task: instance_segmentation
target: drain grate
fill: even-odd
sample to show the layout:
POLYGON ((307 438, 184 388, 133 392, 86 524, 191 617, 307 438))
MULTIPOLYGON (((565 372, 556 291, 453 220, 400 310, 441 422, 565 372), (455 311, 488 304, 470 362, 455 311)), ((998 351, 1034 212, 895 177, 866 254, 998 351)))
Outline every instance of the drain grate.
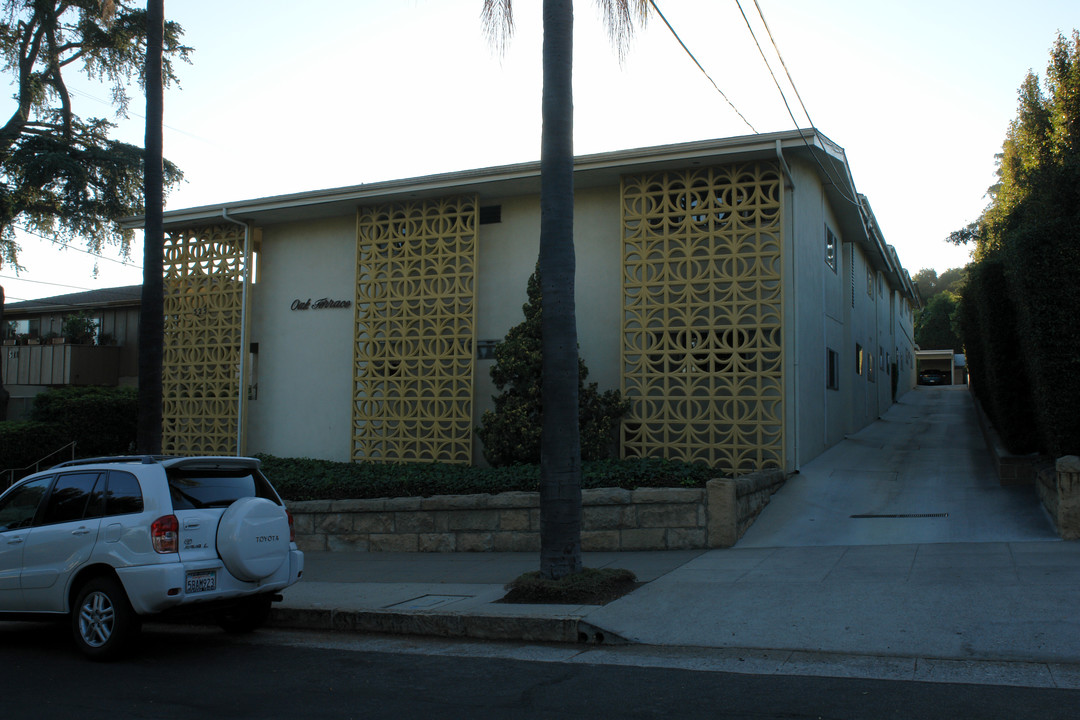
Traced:
POLYGON ((945 518, 949 517, 949 513, 924 513, 920 514, 857 514, 849 516, 854 519, 890 518, 896 519, 913 518, 945 518))

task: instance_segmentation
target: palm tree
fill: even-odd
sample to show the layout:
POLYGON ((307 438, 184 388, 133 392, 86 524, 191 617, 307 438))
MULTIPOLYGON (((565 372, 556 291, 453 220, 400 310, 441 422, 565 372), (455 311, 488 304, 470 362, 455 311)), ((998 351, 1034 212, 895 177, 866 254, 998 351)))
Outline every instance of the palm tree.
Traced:
MULTIPOLYGON (((3 386, 3 378, 0 374, 0 422, 6 420, 10 394, 3 386)), ((0 340, 6 328, 4 321, 4 315, 5 295, 4 288, 0 285, 0 340)))
MULTIPOLYGON (((581 458, 578 415, 578 351, 575 305, 575 257, 573 237, 574 186, 573 181, 573 105, 572 88, 573 0, 543 0, 543 83, 541 160, 541 218, 539 268, 542 296, 542 403, 543 411, 540 494, 541 524, 540 574, 547 579, 558 579, 582 570, 580 537, 581 515, 581 458)), ((635 14, 643 23, 649 11, 649 0, 599 0, 609 33, 621 56, 634 25, 635 14)), ((485 0, 482 17, 490 39, 500 51, 512 31, 512 0, 485 0)))
POLYGON ((163 297, 163 145, 162 134, 163 112, 163 80, 164 0, 147 0, 147 50, 145 70, 146 114, 144 177, 145 212, 143 274, 139 338, 138 451, 155 455, 161 452, 162 436, 162 367, 164 320, 163 297))

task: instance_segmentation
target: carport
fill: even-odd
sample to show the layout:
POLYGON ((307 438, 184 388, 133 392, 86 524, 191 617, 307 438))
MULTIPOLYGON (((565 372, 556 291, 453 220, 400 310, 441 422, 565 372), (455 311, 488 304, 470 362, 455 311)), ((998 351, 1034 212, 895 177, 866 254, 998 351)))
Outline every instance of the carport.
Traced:
POLYGON ((957 354, 951 349, 944 350, 915 350, 917 375, 927 370, 937 370, 943 372, 946 378, 946 384, 959 385, 966 384, 966 369, 963 354, 957 354))

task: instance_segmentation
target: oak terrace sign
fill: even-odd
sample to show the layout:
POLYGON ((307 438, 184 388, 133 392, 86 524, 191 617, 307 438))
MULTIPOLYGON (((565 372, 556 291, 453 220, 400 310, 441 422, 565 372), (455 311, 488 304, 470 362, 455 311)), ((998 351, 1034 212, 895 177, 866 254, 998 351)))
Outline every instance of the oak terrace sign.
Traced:
POLYGON ((291 305, 291 310, 296 311, 312 310, 331 309, 348 309, 352 307, 352 301, 348 300, 333 300, 328 298, 324 298, 314 301, 310 298, 305 301, 298 299, 294 300, 291 305))

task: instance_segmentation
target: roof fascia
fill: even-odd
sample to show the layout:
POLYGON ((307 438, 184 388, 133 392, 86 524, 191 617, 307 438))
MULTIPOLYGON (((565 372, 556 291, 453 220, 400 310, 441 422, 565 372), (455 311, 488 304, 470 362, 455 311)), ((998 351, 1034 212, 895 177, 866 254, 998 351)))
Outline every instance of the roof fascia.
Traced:
MULTIPOLYGON (((468 191, 475 186, 540 179, 540 162, 533 162, 477 169, 313 191, 222 203, 166 212, 164 218, 167 227, 203 224, 221 219, 224 213, 240 219, 257 222, 260 216, 270 212, 354 203, 358 205, 376 200, 406 196, 468 191)), ((832 147, 837 147, 814 130, 798 130, 632 149, 580 156, 575 159, 575 176, 586 177, 592 173, 667 165, 672 163, 700 161, 738 154, 757 154, 774 157, 777 141, 788 152, 800 152, 812 149, 833 155, 832 147)), ((143 228, 144 222, 142 215, 122 219, 122 226, 128 229, 143 228)))

